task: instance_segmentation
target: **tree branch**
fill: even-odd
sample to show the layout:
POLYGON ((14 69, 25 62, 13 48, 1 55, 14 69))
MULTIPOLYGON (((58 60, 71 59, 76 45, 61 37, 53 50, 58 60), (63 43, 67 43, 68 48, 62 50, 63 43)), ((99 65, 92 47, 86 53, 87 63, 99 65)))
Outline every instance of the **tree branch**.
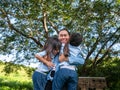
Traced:
MULTIPOLYGON (((106 46, 107 42, 109 42, 114 36, 118 31, 120 29, 118 28, 108 39, 104 41, 104 43, 101 48, 98 52, 94 60, 94 62, 92 66, 94 67, 94 64, 95 66, 98 61, 97 58, 101 52, 104 47, 106 46)), ((112 44, 112 45, 106 50, 110 49, 115 43, 117 39, 118 40, 117 38, 112 44)), ((103 55, 105 57, 107 55, 107 51, 106 52, 105 56, 103 55)), ((103 59, 102 57, 101 60, 103 59)))
POLYGON ((98 44, 100 38, 98 37, 96 40, 96 41, 93 46, 93 48, 89 51, 87 56, 85 60, 87 60, 94 51, 98 44))
POLYGON ((58 35, 58 30, 57 25, 56 27, 52 21, 49 21, 49 22, 54 29, 57 33, 58 35))
POLYGON ((47 13, 45 11, 43 14, 43 22, 46 34, 47 32, 48 34, 48 30, 46 22, 47 18, 46 20, 47 16, 47 13))
POLYGON ((106 51, 104 55, 98 60, 97 61, 95 65, 96 66, 102 62, 103 58, 105 58, 105 57, 108 53, 110 49, 117 41, 117 38, 109 47, 106 51))
POLYGON ((13 30, 23 36, 27 38, 28 38, 32 39, 35 43, 41 46, 43 45, 38 41, 40 40, 37 40, 33 37, 25 34, 21 32, 12 25, 14 24, 11 24, 10 20, 6 12, 2 9, 0 9, 0 10, 4 15, 7 19, 7 22, 10 29, 13 30))

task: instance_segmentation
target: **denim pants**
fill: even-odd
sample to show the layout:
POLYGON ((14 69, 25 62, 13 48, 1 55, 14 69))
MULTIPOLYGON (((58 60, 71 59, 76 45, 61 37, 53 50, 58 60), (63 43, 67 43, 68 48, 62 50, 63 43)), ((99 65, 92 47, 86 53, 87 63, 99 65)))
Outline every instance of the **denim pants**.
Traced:
POLYGON ((62 68, 60 69, 56 72, 53 80, 52 89, 55 90, 62 90, 63 87, 66 83, 67 87, 67 90, 77 90, 78 78, 77 72, 74 70, 69 69, 65 68, 62 68))
POLYGON ((47 74, 39 73, 41 72, 34 71, 33 75, 32 76, 33 86, 34 90, 44 90, 45 88, 45 86, 47 82, 47 74))

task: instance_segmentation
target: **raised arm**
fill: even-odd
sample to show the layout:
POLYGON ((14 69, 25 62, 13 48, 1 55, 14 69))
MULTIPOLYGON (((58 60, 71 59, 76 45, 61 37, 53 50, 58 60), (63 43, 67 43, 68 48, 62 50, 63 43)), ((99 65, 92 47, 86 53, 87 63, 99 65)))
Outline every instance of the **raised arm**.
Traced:
POLYGON ((46 54, 46 52, 44 51, 42 52, 38 52, 40 53, 35 54, 35 56, 39 61, 43 63, 49 67, 53 67, 55 65, 50 61, 46 60, 46 58, 44 57, 46 54))

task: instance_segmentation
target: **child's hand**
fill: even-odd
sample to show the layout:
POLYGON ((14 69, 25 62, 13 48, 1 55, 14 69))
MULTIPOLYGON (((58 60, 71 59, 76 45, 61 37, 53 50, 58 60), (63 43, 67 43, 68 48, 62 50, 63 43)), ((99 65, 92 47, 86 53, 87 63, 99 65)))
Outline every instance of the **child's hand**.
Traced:
POLYGON ((47 57, 47 55, 42 58, 46 59, 47 61, 51 61, 51 58, 49 57, 47 57))
POLYGON ((56 66, 51 62, 49 60, 46 64, 48 67, 49 68, 56 66))
POLYGON ((60 62, 67 61, 68 61, 68 57, 65 57, 64 54, 62 54, 59 56, 59 60, 60 62))

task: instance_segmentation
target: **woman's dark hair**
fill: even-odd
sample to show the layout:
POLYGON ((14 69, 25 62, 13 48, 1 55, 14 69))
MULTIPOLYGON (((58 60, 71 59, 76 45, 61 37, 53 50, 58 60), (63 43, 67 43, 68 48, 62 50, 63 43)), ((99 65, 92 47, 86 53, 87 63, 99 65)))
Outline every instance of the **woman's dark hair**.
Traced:
POLYGON ((62 31, 67 31, 70 36, 70 33, 67 28, 63 28, 59 30, 58 34, 62 31))
POLYGON ((46 41, 44 46, 43 49, 44 50, 46 51, 48 59, 49 58, 51 58, 51 54, 53 51, 54 50, 60 50, 61 46, 61 42, 59 41, 57 37, 49 37, 46 41))

